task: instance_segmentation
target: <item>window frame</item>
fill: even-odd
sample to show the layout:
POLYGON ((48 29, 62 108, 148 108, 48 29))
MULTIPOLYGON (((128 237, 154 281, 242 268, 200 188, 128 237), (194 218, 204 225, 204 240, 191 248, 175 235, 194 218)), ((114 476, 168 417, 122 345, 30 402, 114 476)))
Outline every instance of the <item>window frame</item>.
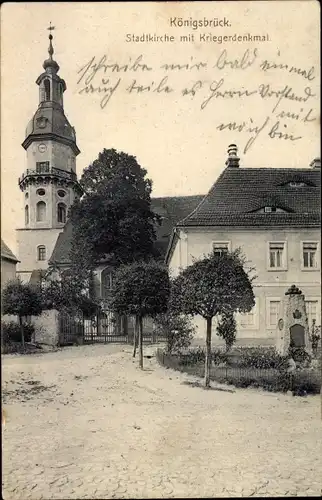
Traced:
POLYGON ((38 223, 42 223, 47 222, 47 205, 45 201, 41 200, 36 203, 36 222, 38 223), (39 219, 38 216, 38 208, 40 205, 45 207, 45 211, 44 213, 45 215, 43 219, 39 219))
POLYGON ((241 321, 242 317, 250 313, 237 313, 236 316, 237 330, 239 329, 244 332, 248 330, 258 330, 259 328, 259 305, 260 299, 259 297, 255 297, 255 304, 252 310, 253 312, 254 323, 251 325, 242 325, 241 321))
MULTIPOLYGON (((316 326, 320 326, 321 324, 321 298, 316 296, 306 296, 305 299, 305 306, 307 318, 309 320, 308 315, 308 312, 306 308, 306 303, 309 302, 316 302, 317 304, 317 312, 316 316, 317 318, 316 322, 316 326)), ((309 324, 309 321, 308 322, 309 329, 310 329, 312 325, 309 324)), ((311 329, 310 332, 311 334, 311 329)))
POLYGON ((27 203, 25 206, 25 225, 29 225, 30 221, 30 213, 29 206, 27 203))
POLYGON ((282 271, 287 271, 288 265, 287 267, 288 261, 287 242, 286 240, 282 241, 281 240, 275 241, 271 240, 267 242, 267 270, 271 272, 282 271), (277 245, 279 244, 283 244, 282 263, 283 264, 279 267, 271 267, 270 265, 271 245, 277 245))
POLYGON ((215 251, 214 250, 214 245, 227 245, 227 251, 230 252, 231 252, 231 241, 225 240, 227 241, 221 241, 213 240, 211 243, 211 252, 215 251))
POLYGON ((67 221, 67 205, 63 202, 59 201, 57 204, 57 222, 60 224, 65 224, 67 221), (65 221, 59 220, 59 212, 60 208, 64 208, 65 212, 65 221))
POLYGON ((109 295, 107 292, 106 296, 103 292, 103 290, 105 290, 103 278, 104 278, 104 272, 106 273, 105 276, 108 275, 109 287, 106 287, 106 290, 111 291, 113 286, 113 270, 109 267, 107 267, 101 270, 100 279, 100 292, 101 298, 107 298, 109 295))
POLYGON ((42 262, 43 262, 47 260, 47 249, 45 245, 38 245, 37 248, 37 261, 42 262), (40 258, 41 255, 40 250, 44 250, 44 258, 40 258))
POLYGON ((276 325, 272 325, 270 322, 270 303, 273 302, 279 302, 279 313, 280 319, 282 316, 282 298, 280 297, 273 297, 269 296, 271 297, 266 297, 266 329, 272 330, 272 329, 276 330, 278 327, 278 319, 276 325))
POLYGON ((301 255, 300 257, 301 261, 301 271, 306 271, 310 272, 315 271, 319 271, 320 269, 320 245, 318 240, 302 240, 301 243, 300 249, 301 255), (305 267, 304 264, 304 245, 306 244, 315 244, 317 245, 316 252, 316 267, 305 267))
POLYGON ((48 161, 37 161, 36 164, 36 172, 37 174, 41 174, 50 173, 50 162, 48 161), (45 168, 42 168, 43 167, 45 168))
POLYGON ((53 99, 51 99, 52 87, 50 79, 48 77, 44 79, 44 102, 49 102, 53 99), (48 84, 48 85, 45 84, 49 83, 48 84))

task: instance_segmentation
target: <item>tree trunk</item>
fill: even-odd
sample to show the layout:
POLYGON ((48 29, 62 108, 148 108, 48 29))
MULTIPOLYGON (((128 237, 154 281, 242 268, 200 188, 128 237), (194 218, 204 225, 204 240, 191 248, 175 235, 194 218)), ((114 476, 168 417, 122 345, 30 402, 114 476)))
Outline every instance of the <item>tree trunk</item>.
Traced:
POLYGON ((206 343, 206 348, 205 369, 205 375, 204 384, 207 389, 210 385, 210 378, 211 356, 211 345, 212 323, 212 318, 207 318, 206 343))
POLYGON ((140 315, 138 319, 139 325, 139 365, 142 370, 143 370, 143 325, 142 318, 140 315))
POLYGON ((134 347, 133 352, 133 357, 137 356, 136 355, 137 344, 138 336, 138 325, 139 323, 138 318, 136 315, 135 320, 134 334, 133 343, 134 347))
POLYGON ((20 327, 21 337, 22 347, 24 351, 25 349, 24 334, 24 330, 23 325, 22 318, 23 317, 19 316, 19 323, 20 327))

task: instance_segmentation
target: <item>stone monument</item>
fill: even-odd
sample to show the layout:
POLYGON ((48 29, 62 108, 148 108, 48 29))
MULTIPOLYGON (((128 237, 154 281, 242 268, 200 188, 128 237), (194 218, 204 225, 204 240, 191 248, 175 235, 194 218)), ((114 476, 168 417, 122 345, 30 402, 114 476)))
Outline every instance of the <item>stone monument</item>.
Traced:
POLYGON ((277 330, 277 349, 280 354, 285 355, 288 353, 290 347, 297 349, 303 348, 309 354, 311 354, 311 347, 309 339, 309 328, 305 305, 305 298, 301 290, 293 284, 285 293, 283 308, 283 317, 279 319, 277 330))

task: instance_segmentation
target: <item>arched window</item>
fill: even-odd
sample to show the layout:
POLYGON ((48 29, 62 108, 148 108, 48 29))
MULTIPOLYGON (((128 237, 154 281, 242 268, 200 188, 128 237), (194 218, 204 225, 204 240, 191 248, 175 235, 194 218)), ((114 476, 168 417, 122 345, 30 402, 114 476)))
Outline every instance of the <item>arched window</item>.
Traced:
POLYGON ((38 261, 42 261, 46 260, 46 247, 43 245, 41 245, 37 247, 37 257, 38 261))
POLYGON ((46 219, 46 203, 42 201, 41 201, 37 203, 36 210, 36 220, 39 222, 45 221, 46 219))
POLYGON ((45 79, 44 81, 45 97, 45 101, 50 101, 50 83, 49 79, 45 79))
POLYGON ((101 298, 105 298, 109 296, 113 283, 111 269, 107 268, 102 271, 101 276, 101 298))
POLYGON ((29 207, 27 204, 25 207, 25 223, 26 225, 29 224, 29 207))
POLYGON ((66 221, 66 205, 63 203, 59 203, 57 207, 57 219, 59 223, 65 223, 66 221))
POLYGON ((63 93, 63 85, 60 83, 59 82, 58 89, 58 95, 60 99, 62 99, 63 93))

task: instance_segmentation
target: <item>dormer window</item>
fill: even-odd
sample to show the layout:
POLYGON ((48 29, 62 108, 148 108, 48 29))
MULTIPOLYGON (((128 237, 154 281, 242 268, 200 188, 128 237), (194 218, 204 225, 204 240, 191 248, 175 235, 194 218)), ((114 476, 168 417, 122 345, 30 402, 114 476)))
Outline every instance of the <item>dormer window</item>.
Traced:
POLYGON ((304 182, 300 182, 292 181, 293 182, 289 182, 288 185, 290 187, 303 187, 308 185, 304 182))
POLYGON ((276 213, 287 213, 292 211, 292 210, 279 207, 279 206, 266 205, 258 209, 251 212, 254 213, 263 213, 267 214, 276 213))
POLYGON ((316 187, 315 183, 310 179, 304 176, 300 175, 295 175, 290 178, 282 183, 282 184, 279 185, 282 187, 297 188, 306 187, 316 187))

